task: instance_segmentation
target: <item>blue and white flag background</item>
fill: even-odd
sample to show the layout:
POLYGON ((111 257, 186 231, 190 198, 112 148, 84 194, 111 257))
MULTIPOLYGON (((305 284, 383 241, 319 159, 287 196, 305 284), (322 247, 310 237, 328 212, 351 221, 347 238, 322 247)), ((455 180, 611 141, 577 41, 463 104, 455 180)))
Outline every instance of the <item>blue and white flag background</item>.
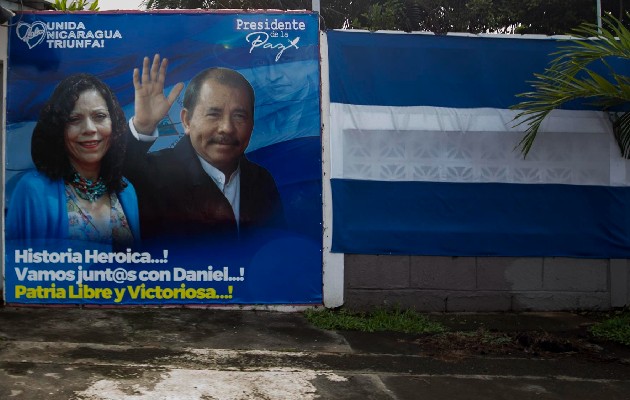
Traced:
MULTIPOLYGON (((608 115, 577 104, 550 114, 527 159, 514 149, 522 137, 525 126, 516 127, 509 107, 519 102, 516 94, 529 91, 534 72, 542 72, 561 42, 552 38, 535 39, 332 31, 328 33, 331 110, 331 179, 333 203, 333 251, 346 253, 466 256, 558 256, 604 258, 630 258, 630 171, 614 140, 608 115)), ((629 64, 616 65, 620 73, 630 74, 629 64)))
MULTIPOLYGON (((198 247, 192 252, 165 244, 148 252, 112 255, 95 245, 58 242, 32 249, 22 243, 7 241, 5 249, 6 303, 111 304, 316 304, 322 302, 322 245, 319 30, 317 13, 212 13, 192 12, 129 13, 24 13, 13 18, 9 41, 7 104, 6 177, 6 207, 11 208, 11 193, 21 175, 33 167, 30 155, 30 137, 41 107, 59 81, 72 73, 87 72, 98 76, 114 90, 128 117, 133 114, 134 89, 132 82, 132 68, 141 67, 143 57, 158 53, 170 60, 166 92, 177 82, 187 83, 198 71, 213 66, 228 67, 239 71, 253 84, 256 94, 255 126, 246 156, 270 171, 279 189, 289 227, 285 234, 253 251, 244 259, 237 248, 220 254, 198 247), (292 26, 292 30, 278 29, 278 25, 292 26)), ((180 121, 181 97, 170 111, 170 132, 155 143, 152 150, 172 146, 184 133, 180 121)))

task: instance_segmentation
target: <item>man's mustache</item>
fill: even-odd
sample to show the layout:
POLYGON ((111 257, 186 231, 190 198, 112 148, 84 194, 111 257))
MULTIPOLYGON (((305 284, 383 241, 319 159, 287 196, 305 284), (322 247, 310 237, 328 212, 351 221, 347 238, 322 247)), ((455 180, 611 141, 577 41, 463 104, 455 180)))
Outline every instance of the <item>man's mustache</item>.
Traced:
POLYGON ((238 138, 232 136, 226 135, 216 135, 214 136, 213 136, 208 139, 208 143, 211 144, 231 145, 236 146, 240 145, 240 140, 238 140, 238 138))

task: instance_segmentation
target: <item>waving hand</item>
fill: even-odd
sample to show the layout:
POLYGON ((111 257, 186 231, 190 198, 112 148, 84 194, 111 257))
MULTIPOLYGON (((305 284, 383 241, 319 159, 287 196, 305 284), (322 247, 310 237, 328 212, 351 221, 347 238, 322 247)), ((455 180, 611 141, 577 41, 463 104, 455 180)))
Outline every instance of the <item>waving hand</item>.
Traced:
POLYGON ((154 56, 150 68, 149 65, 149 57, 144 57, 141 75, 137 67, 133 71, 133 82, 135 90, 135 114, 133 118, 133 123, 138 133, 147 134, 151 134, 156 128, 158 124, 167 114, 170 108, 181 92, 184 86, 181 82, 175 85, 169 94, 165 97, 164 90, 164 85, 168 61, 165 57, 160 63, 160 57, 158 53, 154 56))

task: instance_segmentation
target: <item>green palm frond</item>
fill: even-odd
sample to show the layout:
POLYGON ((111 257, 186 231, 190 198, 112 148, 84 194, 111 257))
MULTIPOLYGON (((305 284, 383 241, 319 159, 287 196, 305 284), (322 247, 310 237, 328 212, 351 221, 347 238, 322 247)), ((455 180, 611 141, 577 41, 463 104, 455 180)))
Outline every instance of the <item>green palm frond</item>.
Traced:
POLYGON ((98 4, 98 0, 94 0, 90 5, 89 0, 71 0, 68 4, 68 0, 56 0, 52 5, 53 9, 60 11, 79 11, 87 9, 91 11, 99 11, 100 9, 98 4))
MULTIPOLYGON (((603 110, 630 102, 630 78, 615 72, 607 60, 618 59, 630 59, 630 31, 612 16, 606 16, 604 28, 600 31, 596 25, 585 23, 574 31, 575 38, 551 55, 555 57, 543 73, 534 75, 536 80, 531 83, 534 90, 517 95, 525 100, 511 107, 519 112, 514 119, 516 126, 526 124, 527 128, 524 136, 517 146, 525 157, 531 149, 543 121, 550 112, 573 100, 581 99, 603 110), (606 74, 598 73, 589 68, 594 62, 605 69, 606 74)), ((613 121, 613 131, 625 157, 630 158, 630 118, 624 113, 619 113, 613 121)))
POLYGON ((621 115, 615 117, 613 121, 613 131, 615 135, 615 138, 620 148, 622 153, 622 157, 630 160, 630 111, 625 113, 621 113, 621 115))

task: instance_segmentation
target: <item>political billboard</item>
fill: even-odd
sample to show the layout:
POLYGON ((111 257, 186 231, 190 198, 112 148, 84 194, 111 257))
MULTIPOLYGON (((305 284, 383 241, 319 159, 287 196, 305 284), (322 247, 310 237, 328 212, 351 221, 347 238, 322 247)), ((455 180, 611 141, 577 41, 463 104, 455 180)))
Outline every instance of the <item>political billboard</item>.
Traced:
POLYGON ((318 304, 322 302, 322 233, 320 75, 318 14, 309 12, 235 12, 165 11, 161 12, 101 13, 22 13, 13 18, 9 33, 5 194, 5 302, 12 304, 182 305, 275 304, 318 304))

